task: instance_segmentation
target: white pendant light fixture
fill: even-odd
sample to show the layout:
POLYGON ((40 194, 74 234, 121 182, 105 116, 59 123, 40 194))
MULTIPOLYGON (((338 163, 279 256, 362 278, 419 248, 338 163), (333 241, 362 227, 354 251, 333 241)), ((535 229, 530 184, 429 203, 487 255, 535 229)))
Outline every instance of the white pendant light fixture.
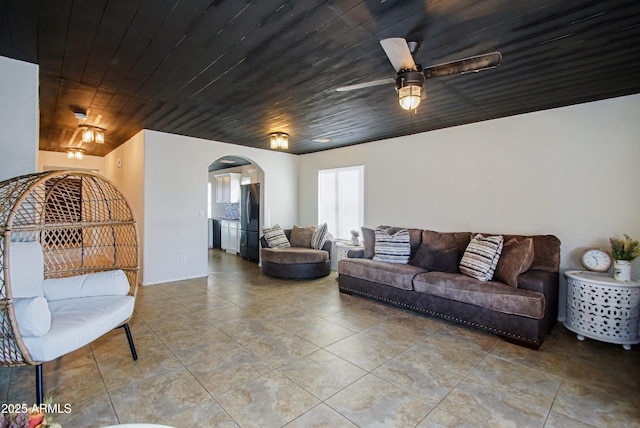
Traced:
POLYGON ((270 134, 270 145, 271 149, 280 149, 284 150, 288 149, 288 144, 289 136, 287 133, 279 132, 274 132, 270 134))

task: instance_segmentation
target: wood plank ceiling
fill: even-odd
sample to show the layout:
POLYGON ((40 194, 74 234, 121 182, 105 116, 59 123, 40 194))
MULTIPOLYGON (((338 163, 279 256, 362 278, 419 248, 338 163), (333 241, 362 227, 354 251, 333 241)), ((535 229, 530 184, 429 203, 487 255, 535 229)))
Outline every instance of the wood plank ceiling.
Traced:
POLYGON ((416 0, 242 0, 4 0, 0 2, 0 55, 40 65, 40 149, 60 151, 79 142, 74 110, 88 110, 88 122, 106 129, 106 145, 85 145, 88 154, 103 156, 144 128, 259 148, 268 148, 268 134, 277 130, 291 134, 289 153, 301 154, 523 113, 640 92, 640 3, 636 0, 416 0), (502 66, 490 71, 429 80, 424 84, 428 95, 415 114, 400 109, 393 85, 336 93, 337 87, 396 75, 378 41, 390 37, 402 37, 423 42, 415 61, 425 66, 497 50, 503 54, 502 66))

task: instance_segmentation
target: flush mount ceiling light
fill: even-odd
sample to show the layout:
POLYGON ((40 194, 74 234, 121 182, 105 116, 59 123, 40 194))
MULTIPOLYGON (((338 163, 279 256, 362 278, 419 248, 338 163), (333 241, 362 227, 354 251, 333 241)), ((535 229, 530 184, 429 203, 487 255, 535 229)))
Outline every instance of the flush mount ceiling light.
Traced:
POLYGON ((270 143, 271 149, 281 149, 285 150, 288 149, 288 142, 289 136, 287 133, 279 132, 275 132, 270 134, 270 143))
POLYGON ((74 117, 79 120, 83 120, 81 121, 87 120, 88 116, 85 110, 79 110, 74 112, 74 117))
POLYGON ((81 139, 82 143, 88 144, 92 143, 101 144, 105 143, 104 129, 93 126, 87 125, 80 125, 81 139))
POLYGON ((326 143, 331 142, 331 139, 327 138, 317 138, 312 140, 313 142, 322 143, 326 143))
POLYGON ((417 108, 420 103, 422 95, 422 91, 425 78, 423 73, 420 71, 408 71, 398 75, 396 79, 396 89, 398 93, 399 103, 402 108, 406 110, 413 110, 417 108))
POLYGON ((83 159, 85 150, 80 148, 73 148, 69 147, 71 148, 67 148, 67 158, 70 159, 82 160, 83 159))

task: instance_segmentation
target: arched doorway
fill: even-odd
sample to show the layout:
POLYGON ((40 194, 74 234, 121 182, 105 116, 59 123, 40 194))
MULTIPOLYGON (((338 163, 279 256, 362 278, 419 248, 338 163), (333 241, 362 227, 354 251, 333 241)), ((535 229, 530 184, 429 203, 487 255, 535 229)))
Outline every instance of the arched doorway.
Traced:
POLYGON ((264 171, 256 162, 243 156, 227 155, 214 160, 208 167, 208 215, 209 219, 208 236, 209 248, 233 253, 248 260, 259 262, 259 244, 260 228, 264 220, 264 188, 264 171))

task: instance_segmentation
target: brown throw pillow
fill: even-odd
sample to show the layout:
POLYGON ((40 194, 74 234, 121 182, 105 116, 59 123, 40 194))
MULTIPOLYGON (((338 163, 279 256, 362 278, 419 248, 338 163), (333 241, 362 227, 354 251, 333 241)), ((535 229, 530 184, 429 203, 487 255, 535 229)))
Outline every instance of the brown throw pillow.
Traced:
POLYGON ((517 287, 517 279, 520 274, 526 272, 531 266, 534 256, 533 240, 529 238, 522 240, 519 243, 515 238, 510 240, 505 244, 494 275, 495 279, 513 287, 517 287))
POLYGON ((365 227, 361 227, 364 249, 364 253, 363 258, 370 259, 374 257, 375 253, 374 249, 375 245, 375 230, 370 228, 365 227))
POLYGON ((313 234, 316 230, 316 226, 299 227, 294 225, 291 234, 290 242, 291 246, 296 247, 311 248, 311 242, 313 234))
POLYGON ((421 267, 430 271, 435 271, 451 273, 459 273, 460 252, 457 248, 453 248, 441 250, 435 250, 424 244, 421 244, 412 260, 408 263, 415 266, 421 267))

